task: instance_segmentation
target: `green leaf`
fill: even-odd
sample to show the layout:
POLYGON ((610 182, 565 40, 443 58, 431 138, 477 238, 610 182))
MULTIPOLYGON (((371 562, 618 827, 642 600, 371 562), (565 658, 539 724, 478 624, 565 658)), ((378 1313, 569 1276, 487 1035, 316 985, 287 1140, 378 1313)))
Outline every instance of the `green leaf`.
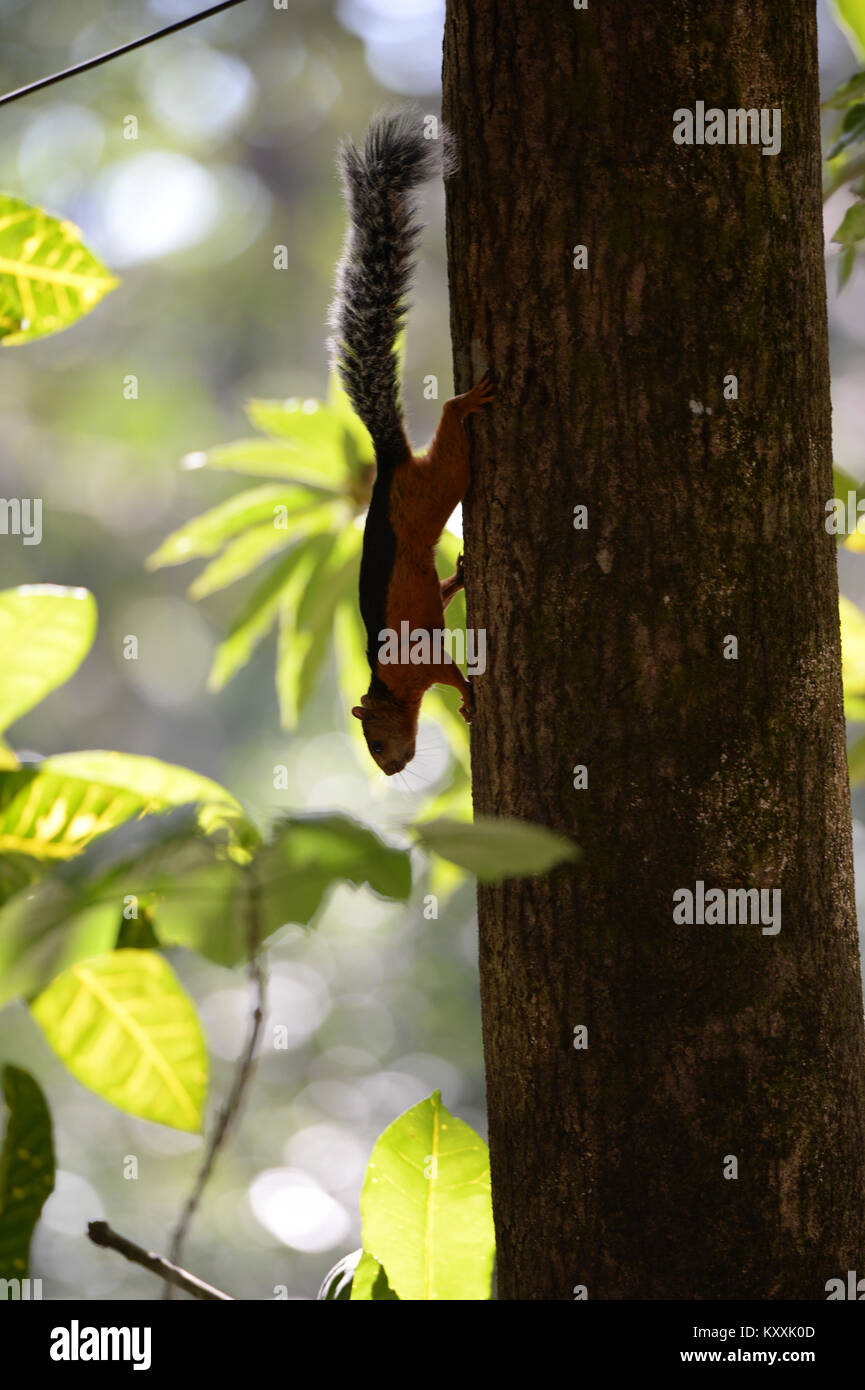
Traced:
POLYGON ((357 1266, 363 1254, 362 1250, 358 1249, 342 1258, 327 1274, 322 1282, 317 1295, 317 1301, 348 1301, 351 1294, 353 1278, 357 1266))
POLYGON ((837 23, 845 34, 857 59, 861 61, 865 56, 865 0, 828 0, 837 23))
POLYGON ((848 749, 847 756, 848 769, 851 788, 862 785, 865 780, 865 735, 863 735, 848 749))
POLYGON ((33 585, 0 591, 0 647, 9 657, 0 667, 0 731, 4 730, 73 674, 91 648, 96 628, 96 604, 88 590, 48 585, 33 585))
MULTIPOLYGON (((288 923, 307 926, 318 911, 327 892, 337 881, 366 886, 383 897, 405 900, 411 891, 411 866, 408 852, 387 846, 372 830, 346 817, 335 815, 285 818, 277 822, 270 837, 255 856, 254 869, 264 939, 288 923)), ((247 956, 246 928, 249 882, 246 873, 231 861, 201 858, 201 853, 184 868, 180 862, 172 879, 165 874, 149 903, 159 940, 165 945, 183 945, 220 964, 232 967, 247 956)), ((147 875, 143 869, 137 880, 144 895, 147 875)))
POLYGON ((276 682, 282 728, 295 728, 301 705, 300 694, 303 668, 315 636, 309 628, 304 629, 299 622, 300 613, 308 606, 308 595, 316 591, 320 582, 320 575, 338 541, 338 537, 332 533, 323 533, 308 540, 299 564, 280 594, 278 603, 279 633, 276 669, 276 682))
POLYGON ((385 1268, 390 1286, 401 1300, 448 1300, 473 1301, 489 1299, 494 1246, 488 1151, 485 1143, 467 1124, 449 1114, 438 1091, 394 1121, 378 1139, 369 1162, 361 1196, 363 1248, 385 1268))
POLYGON ((247 958, 246 918, 247 886, 243 872, 237 865, 223 860, 178 872, 173 880, 167 880, 153 901, 152 909, 160 942, 166 946, 183 946, 222 966, 233 967, 247 958))
MULTIPOLYGON (((162 946, 185 946, 226 967, 246 959, 249 876, 233 856, 232 842, 201 834, 190 816, 177 827, 178 812, 142 826, 127 824, 42 881, 23 887, 0 908, 0 1005, 17 996, 30 997, 46 987, 59 972, 115 946, 121 914, 130 898, 136 898, 139 915, 148 917, 162 946), (145 831, 150 845, 130 855, 128 845, 145 831)), ((264 937, 288 923, 308 924, 332 884, 340 879, 369 886, 384 897, 406 899, 411 887, 410 855, 385 845, 373 832, 349 819, 335 816, 277 822, 271 842, 261 848, 254 864, 264 937)))
POLYGON ((198 600, 231 585, 249 574, 267 559, 286 548, 292 541, 291 535, 284 530, 276 528, 271 521, 248 529, 227 545, 224 551, 209 564, 189 587, 187 592, 191 598, 198 600))
POLYGON ((858 201, 848 208, 842 221, 831 240, 842 245, 852 245, 865 237, 865 201, 858 201))
POLYGON ((859 102, 849 106, 846 111, 841 124, 839 136, 828 151, 826 156, 826 160, 833 160, 846 149, 860 141, 865 133, 865 102, 859 102))
POLYGON ((247 403, 247 414, 254 425, 268 434, 290 442, 293 446, 292 452, 299 461, 314 459, 317 474, 337 488, 344 486, 347 468, 344 427, 337 416, 322 402, 312 399, 303 400, 292 398, 283 401, 275 400, 253 399, 247 403))
POLYGON ((350 527, 339 537, 327 537, 327 542, 315 555, 315 573, 307 581, 302 595, 287 592, 280 605, 280 635, 277 668, 277 683, 283 727, 291 728, 314 692, 316 680, 326 654, 332 647, 337 606, 346 595, 357 591, 360 557, 361 533, 350 527))
POLYGON ((79 961, 111 950, 115 946, 122 896, 119 892, 103 902, 90 901, 85 892, 77 892, 73 886, 50 877, 42 880, 13 896, 0 908, 0 1006, 17 997, 29 998, 36 994, 61 972, 79 961))
POLYGON ((123 916, 117 935, 115 949, 138 949, 157 950, 161 947, 154 930, 152 914, 147 907, 142 907, 139 915, 123 916))
POLYGON ((208 690, 219 691, 247 663, 253 652, 273 626, 283 601, 296 602, 312 568, 315 558, 324 542, 320 535, 293 541, 288 552, 253 592, 224 640, 217 649, 208 679, 208 690))
POLYGON ((11 770, 17 769, 20 765, 16 755, 4 740, 0 736, 0 771, 11 770))
POLYGON ((288 922, 306 925, 316 912, 327 889, 337 880, 348 881, 358 886, 366 885, 385 898, 405 900, 411 891, 411 866, 408 852, 386 845, 372 829, 347 817, 334 814, 285 817, 274 828, 271 842, 262 848, 256 862, 259 878, 264 887, 264 909, 267 933, 288 922))
POLYGON ((371 1255, 365 1251, 361 1251, 359 1260, 349 1287, 348 1298, 352 1301, 399 1301, 398 1295, 392 1290, 383 1266, 371 1255))
POLYGON ((81 961, 121 945, 142 947, 141 939, 118 941, 118 923, 132 933, 142 920, 153 922, 165 944, 190 944, 221 964, 234 964, 245 955, 244 923, 235 897, 243 873, 231 858, 232 846, 223 836, 204 837, 189 807, 143 822, 127 823, 85 850, 78 859, 60 865, 52 875, 21 890, 0 908, 0 1005, 17 996, 29 998, 45 988, 56 975, 81 961), (123 918, 135 899, 140 922, 123 918))
POLYGON ((0 1163, 0 1279, 27 1278, 31 1238, 45 1201, 55 1186, 55 1162, 50 1112, 39 1084, 25 1071, 7 1064, 2 1073, 3 1094, 9 1111, 0 1163))
POLYGON ((335 461, 327 446, 311 444, 306 447, 292 441, 261 438, 250 438, 215 446, 209 450, 190 453, 182 459, 182 467, 188 470, 205 467, 217 471, 231 471, 260 476, 274 476, 306 485, 326 488, 328 483, 336 474, 335 461))
POLYGON ((842 498, 846 501, 847 494, 850 490, 857 494, 861 486, 857 480, 836 465, 833 465, 833 484, 835 497, 842 498))
POLYGON ((213 555, 235 536, 256 524, 268 522, 272 528, 275 520, 285 510, 286 517, 301 514, 318 506, 333 495, 324 491, 274 484, 267 484, 240 493, 190 521, 168 536, 146 562, 149 570, 184 563, 193 558, 213 555))
POLYGON ((399 1300, 389 1285, 384 1269, 371 1255, 360 1249, 344 1257, 328 1272, 318 1291, 317 1301, 366 1301, 399 1300))
MULTIPOLYGON (((0 906, 20 890, 43 876, 48 869, 45 865, 25 855, 0 854, 0 906)), ((2 938, 0 938, 0 952, 2 952, 2 938)))
POLYGON ((476 816, 473 822, 462 822, 444 817, 412 827, 422 846, 476 875, 481 882, 493 883, 516 877, 530 877, 546 873, 561 862, 579 860, 582 852, 575 843, 547 827, 507 817, 476 816))
POLYGON ((350 716, 349 710, 360 701, 370 682, 370 670, 366 655, 366 634, 359 614, 356 595, 337 604, 334 616, 334 636, 338 658, 338 675, 348 725, 357 741, 359 754, 365 762, 369 757, 358 720, 350 716))
POLYGON ((87 960, 58 976, 30 1007, 49 1043, 71 1073, 83 1084, 123 1111, 185 1131, 200 1132, 207 1079, 207 1059, 204 1039, 192 1001, 185 994, 167 963, 156 953, 138 950, 119 950, 87 960))
POLYGON ((857 73, 839 88, 823 105, 827 109, 842 109, 865 97, 865 70, 857 73))
POLYGON ((842 674, 845 702, 847 697, 865 694, 865 614, 842 594, 839 599, 839 605, 842 651, 842 674))
POLYGON ((137 755, 97 751, 52 756, 35 765, 0 774, 0 853, 21 853, 43 860, 67 859, 79 853, 92 840, 134 816, 142 816, 193 803, 199 808, 199 821, 204 831, 227 828, 244 847, 254 835, 238 802, 220 785, 187 769, 137 755))
POLYGON ((6 346, 32 340, 64 329, 95 307, 101 298, 119 283, 82 243, 80 230, 71 222, 55 218, 41 209, 9 195, 0 195, 0 336, 6 346))

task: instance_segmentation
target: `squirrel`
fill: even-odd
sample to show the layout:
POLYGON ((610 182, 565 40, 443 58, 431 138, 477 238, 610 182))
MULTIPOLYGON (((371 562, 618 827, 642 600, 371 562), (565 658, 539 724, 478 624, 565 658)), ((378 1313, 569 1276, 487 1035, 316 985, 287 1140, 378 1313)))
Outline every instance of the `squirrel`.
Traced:
POLYGON ((330 354, 355 412, 371 434, 377 470, 365 523, 359 585, 360 611, 366 631, 371 684, 351 713, 360 720, 371 757, 388 777, 401 771, 414 757, 419 712, 424 693, 435 683, 453 686, 461 693, 460 712, 469 723, 474 705, 471 685, 446 653, 430 664, 382 664, 379 645, 388 631, 421 630, 431 634, 444 628, 444 608, 464 585, 461 556, 455 574, 440 582, 435 567, 434 548, 452 511, 463 498, 469 483, 468 446, 463 421, 493 399, 487 374, 468 392, 446 402, 433 440, 426 454, 414 455, 406 434, 400 399, 395 344, 407 311, 405 296, 412 277, 413 254, 421 228, 416 218, 415 189, 436 171, 450 169, 413 116, 403 114, 378 117, 370 124, 362 151, 348 140, 340 146, 339 159, 349 220, 330 316, 330 354))

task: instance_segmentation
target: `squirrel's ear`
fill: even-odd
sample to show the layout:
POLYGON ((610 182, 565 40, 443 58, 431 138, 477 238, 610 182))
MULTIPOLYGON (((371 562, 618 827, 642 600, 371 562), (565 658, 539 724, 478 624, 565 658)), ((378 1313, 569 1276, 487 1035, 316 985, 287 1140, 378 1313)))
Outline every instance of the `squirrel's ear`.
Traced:
POLYGON ((361 720, 365 718, 367 711, 359 706, 354 706, 351 711, 352 715, 361 720))

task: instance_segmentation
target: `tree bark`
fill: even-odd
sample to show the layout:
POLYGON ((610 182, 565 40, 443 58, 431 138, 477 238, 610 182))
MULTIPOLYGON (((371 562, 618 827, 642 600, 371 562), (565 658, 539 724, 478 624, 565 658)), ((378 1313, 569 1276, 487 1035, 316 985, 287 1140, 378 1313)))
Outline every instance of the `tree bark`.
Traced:
POLYGON ((473 482, 465 506, 468 623, 488 631, 488 671, 477 683, 472 758, 475 809, 544 823, 572 836, 585 850, 581 867, 479 891, 480 966, 500 1299, 618 1299, 825 1299, 827 1280, 865 1269, 865 1060, 843 720, 835 542, 822 525, 832 485, 815 0, 642 0, 639 4, 448 0, 444 59, 445 119, 455 134, 460 166, 447 185, 454 375, 461 392, 489 365, 498 396, 471 425, 473 482), (701 99, 708 108, 782 108, 782 149, 775 157, 752 145, 676 145, 672 113, 701 99), (690 925, 674 921, 674 892, 709 888, 781 889, 781 932, 764 935, 762 924, 690 925), (588 269, 573 269, 575 245, 586 244, 588 269), (738 377, 739 399, 724 399, 726 375, 738 377), (574 528, 576 506, 588 507, 588 529, 574 528), (587 766, 588 788, 575 789, 574 767, 587 766), (575 1048, 577 1026, 588 1028, 588 1047, 575 1048))

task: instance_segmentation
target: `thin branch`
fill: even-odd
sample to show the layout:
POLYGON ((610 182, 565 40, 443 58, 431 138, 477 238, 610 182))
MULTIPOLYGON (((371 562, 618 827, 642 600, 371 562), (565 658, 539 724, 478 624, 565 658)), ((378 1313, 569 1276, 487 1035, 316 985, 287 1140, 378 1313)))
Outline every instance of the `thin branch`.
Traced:
MULTIPOLYGON (((238 1061, 229 1095, 219 1115, 200 1169, 175 1229, 170 1248, 170 1260, 176 1264, 180 1259, 189 1226, 196 1212, 218 1156, 239 1113, 254 1070, 256 1052, 266 1006, 264 973, 260 956, 262 935, 260 888, 254 862, 245 868, 248 886, 245 921, 250 982, 252 987, 253 1007, 249 1032, 245 1048, 238 1061)), ((171 1287, 167 1284, 163 1297, 171 1299, 171 1287)))
POLYGON ((88 1238, 99 1247, 115 1250, 128 1260, 145 1268, 167 1282, 167 1286, 175 1285, 199 1300, 216 1301, 237 1301, 232 1297, 152 1252, 146 1250, 117 1233, 105 1221, 95 1221, 88 1224, 88 1238))
POLYGON ((245 0, 222 0, 222 2, 133 41, 45 78, 40 79, 0 97, 0 106, 5 105, 108 62, 119 56, 135 50, 173 33, 177 32, 236 5, 245 0))

